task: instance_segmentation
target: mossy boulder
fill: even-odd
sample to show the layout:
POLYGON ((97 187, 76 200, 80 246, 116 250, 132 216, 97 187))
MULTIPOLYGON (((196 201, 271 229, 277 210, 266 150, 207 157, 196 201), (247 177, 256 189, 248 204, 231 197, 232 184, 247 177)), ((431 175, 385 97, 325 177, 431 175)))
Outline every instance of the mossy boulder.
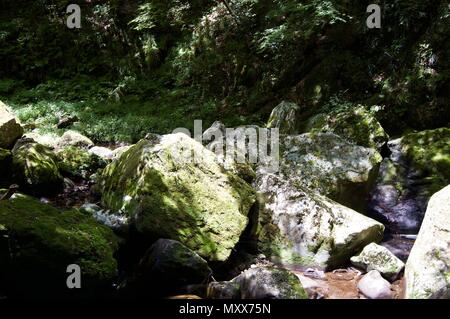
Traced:
POLYGON ((356 144, 363 146, 380 150, 385 145, 389 138, 387 134, 372 112, 368 111, 364 106, 359 106, 357 107, 349 108, 342 110, 336 110, 326 114, 322 113, 314 116, 304 123, 302 131, 305 132, 315 131, 320 132, 331 132, 342 137, 347 140, 356 144))
POLYGON ((406 160, 413 169, 424 175, 431 185, 429 190, 431 195, 450 183, 450 128, 439 128, 441 129, 429 130, 405 135, 401 141, 401 152, 405 154, 406 160))
POLYGON ((392 282, 397 279, 399 274, 404 268, 405 264, 386 248, 375 243, 370 243, 372 244, 367 245, 360 254, 351 258, 351 263, 357 267, 361 268, 368 272, 373 270, 377 270, 384 278, 392 282))
POLYGON ((111 281, 116 275, 117 264, 113 256, 117 246, 117 239, 111 230, 99 224, 92 218, 75 210, 61 211, 30 197, 20 194, 15 194, 11 199, 0 202, 0 278, 3 282, 2 286, 10 296, 20 296, 40 298, 53 296, 58 298, 66 295, 92 293, 101 288, 108 288, 111 281), (72 293, 67 287, 66 280, 70 274, 65 272, 70 264, 75 264, 81 267, 81 291, 72 293))
POLYGON ((9 149, 13 146, 15 141, 23 135, 23 129, 13 114, 12 114, 4 103, 0 101, 0 148, 4 148, 9 149))
POLYGON ((406 286, 405 297, 411 299, 450 299, 450 226, 449 222, 450 218, 450 186, 447 186, 432 196, 429 202, 425 217, 419 233, 405 267, 405 274, 406 286))
POLYGON ((302 285, 298 277, 293 273, 288 270, 274 267, 260 267, 251 268, 245 271, 240 275, 231 281, 239 285, 241 295, 241 299, 308 299, 307 294, 302 285))
POLYGON ((56 148, 60 149, 63 148, 70 146, 84 148, 89 148, 95 145, 94 144, 88 137, 87 137, 75 131, 70 130, 65 132, 64 133, 58 140, 56 144, 56 148))
MULTIPOLYGON (((281 178, 308 189, 313 190, 342 204, 361 212, 365 212, 365 198, 375 182, 382 157, 376 150, 355 145, 332 133, 308 133, 300 135, 288 136, 281 140, 280 153, 280 168, 277 174, 281 178)), ((266 174, 263 168, 256 173, 260 176, 266 174)))
POLYGON ((267 128, 279 128, 281 134, 299 134, 297 117, 300 107, 296 104, 291 102, 283 101, 273 109, 267 124, 267 128))
POLYGON ((0 148, 0 188, 3 184, 3 186, 7 184, 11 177, 11 173, 12 155, 10 151, 5 149, 0 148))
POLYGON ((258 179, 257 189, 260 193, 260 203, 258 237, 258 249, 275 263, 291 268, 306 267, 317 267, 325 269, 331 269, 344 265, 356 253, 360 251, 368 244, 372 242, 378 242, 383 238, 384 226, 373 220, 312 191, 272 175, 267 175, 258 179))
POLYGON ((52 194, 62 189, 63 185, 63 178, 59 170, 58 159, 51 149, 47 147, 37 143, 32 140, 22 139, 17 142, 12 152, 13 156, 13 169, 14 181, 25 191, 32 194, 41 195, 52 194))
POLYGON ((93 174, 100 168, 104 168, 108 163, 100 157, 84 149, 78 148, 79 147, 68 146, 58 151, 56 154, 59 160, 59 166, 62 173, 68 175, 72 177, 78 177, 86 179, 93 174))
POLYGON ((225 171, 217 162, 216 156, 197 142, 183 134, 178 133, 141 140, 127 151, 117 160, 107 166, 100 177, 99 189, 102 194, 102 203, 113 212, 121 212, 135 225, 138 231, 155 238, 167 238, 179 241, 206 259, 212 261, 223 261, 227 259, 249 221, 247 216, 255 200, 255 194, 251 186, 238 176, 225 171))

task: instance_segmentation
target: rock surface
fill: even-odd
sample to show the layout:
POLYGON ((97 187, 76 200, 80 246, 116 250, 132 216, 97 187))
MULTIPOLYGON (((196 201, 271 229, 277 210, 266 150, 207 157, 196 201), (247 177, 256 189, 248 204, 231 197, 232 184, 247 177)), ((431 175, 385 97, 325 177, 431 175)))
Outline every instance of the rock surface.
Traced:
POLYGON ((31 140, 25 139, 21 139, 16 144, 12 152, 13 156, 13 173, 15 182, 19 184, 20 188, 29 192, 38 195, 52 194, 60 190, 63 186, 63 178, 60 173, 57 158, 50 148, 48 148, 31 140))
POLYGON ((17 139, 21 137, 23 133, 23 129, 13 114, 9 111, 7 107, 4 103, 0 101, 0 148, 10 149, 14 144, 17 139))
POLYGON ((274 175, 267 175, 259 180, 257 187, 261 195, 259 223, 260 223, 258 248, 273 261, 290 267, 307 266, 317 266, 323 268, 330 268, 347 262, 350 257, 371 242, 377 242, 382 239, 384 229, 383 225, 327 198, 288 182, 282 181, 274 175))
POLYGON ((333 111, 328 114, 323 113, 316 115, 310 119, 304 124, 303 131, 308 132, 314 131, 321 132, 330 132, 340 136, 349 141, 359 145, 380 150, 387 141, 389 137, 377 120, 376 117, 363 106, 344 110, 333 111))
POLYGON ((190 284, 198 284, 205 283, 212 274, 212 271, 205 260, 184 245, 177 241, 165 239, 158 239, 150 248, 141 260, 138 266, 137 275, 135 279, 141 285, 151 285, 155 285, 168 290, 178 287, 184 286, 190 284))
POLYGON ((392 282, 396 279, 405 266, 403 262, 399 259, 386 248, 374 243, 370 243, 372 244, 367 245, 359 255, 351 258, 351 263, 354 265, 367 271, 377 270, 383 277, 392 282))
POLYGON ((114 212, 122 211, 135 225, 139 232, 155 237, 177 240, 209 260, 222 261, 227 259, 248 224, 248 213, 255 200, 254 191, 245 181, 233 174, 225 172, 217 162, 215 155, 200 144, 182 133, 178 133, 155 138, 154 140, 142 140, 128 150, 118 159, 104 169, 100 184, 103 204, 114 212))
POLYGON ((390 157, 384 160, 380 168, 380 174, 378 178, 369 203, 368 213, 388 224, 390 229, 395 232, 417 234, 424 216, 429 198, 436 192, 450 183, 450 143, 450 128, 438 129, 409 134, 400 139, 390 141, 388 145, 392 153, 390 157))
MULTIPOLYGON (((289 136, 281 141, 280 164, 279 176, 290 182, 315 191, 357 211, 364 211, 366 206, 365 199, 377 176, 379 165, 382 159, 379 153, 375 150, 352 144, 332 133, 309 133, 301 135, 289 136)), ((265 174, 264 169, 260 169, 256 176, 265 174)))
POLYGON ((405 271, 406 285, 406 298, 413 299, 446 299, 450 298, 450 226, 449 222, 450 218, 450 185, 443 189, 432 196, 429 202, 423 223, 406 265, 405 271))
POLYGON ((393 296, 390 283, 384 279, 378 271, 373 270, 368 273, 360 280, 358 284, 358 288, 364 295, 370 299, 392 299, 393 296))
POLYGON ((284 101, 277 106, 273 110, 268 121, 267 128, 279 128, 281 134, 298 134, 298 127, 297 114, 300 108, 297 104, 290 102, 284 101))
POLYGON ((65 132, 57 142, 56 148, 60 148, 59 149, 70 146, 86 148, 90 148, 90 147, 94 146, 94 143, 87 137, 83 135, 76 131, 75 131, 70 130, 65 132))
POLYGON ((39 298, 51 296, 59 298, 71 293, 66 284, 66 279, 69 275, 66 271, 68 265, 75 264, 81 266, 82 286, 81 293, 94 293, 96 288, 106 288, 117 273, 117 261, 112 257, 117 247, 117 239, 111 230, 106 227, 100 225, 92 218, 75 210, 67 211, 61 211, 25 195, 15 194, 10 200, 0 201, 0 279, 6 281, 9 296, 15 295, 39 298))
POLYGON ((271 267, 255 267, 247 270, 237 277, 231 281, 240 285, 241 299, 307 299, 307 294, 296 275, 287 270, 271 267))
POLYGON ((56 154, 59 160, 59 165, 62 173, 64 173, 72 177, 77 177, 87 179, 93 174, 100 168, 104 168, 107 164, 105 160, 98 156, 84 149, 71 146, 69 146, 59 150, 56 154))

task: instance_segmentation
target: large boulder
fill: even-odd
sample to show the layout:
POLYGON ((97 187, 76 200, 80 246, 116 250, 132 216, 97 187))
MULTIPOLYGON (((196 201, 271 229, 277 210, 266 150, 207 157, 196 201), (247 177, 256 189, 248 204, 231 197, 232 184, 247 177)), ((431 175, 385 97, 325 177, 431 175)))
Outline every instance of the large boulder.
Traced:
POLYGON ((419 229, 424 216, 429 198, 436 192, 450 183, 450 143, 450 129, 446 128, 432 130, 408 134, 401 138, 389 142, 388 146, 392 153, 389 158, 384 159, 380 167, 380 172, 369 203, 369 213, 379 219, 385 221, 394 232, 417 233, 419 229))
POLYGON ((365 270, 366 271, 376 270, 385 278, 392 282, 396 279, 405 266, 403 262, 399 259, 385 247, 379 245, 372 243, 367 245, 359 255, 351 258, 351 263, 356 266, 365 270))
POLYGON ((258 266, 247 270, 232 280, 232 282, 238 284, 240 288, 241 299, 307 299, 308 297, 306 292, 303 288, 299 279, 295 274, 285 269, 270 267, 258 266))
POLYGON ((212 271, 205 260, 197 254, 178 241, 165 239, 158 239, 149 249, 141 260, 134 278, 135 283, 148 293, 155 291, 160 294, 174 293, 179 289, 184 286, 195 284, 206 284, 207 280, 211 277, 212 271), (157 290, 153 289, 149 290, 150 286, 159 288, 157 290))
POLYGON ((60 190, 63 186, 63 178, 59 171, 58 160, 56 156, 51 149, 35 142, 33 140, 21 139, 16 144, 12 152, 13 154, 13 169, 14 181, 20 185, 21 189, 33 194, 40 195, 52 194, 60 190))
POLYGON ((217 162, 216 156, 197 142, 182 133, 178 133, 141 140, 127 151, 118 159, 105 168, 100 179, 99 189, 102 194, 102 203, 113 212, 122 212, 136 227, 138 231, 152 237, 177 240, 210 261, 223 261, 227 259, 248 224, 248 213, 255 200, 255 194, 250 185, 236 175, 225 171, 217 162))
POLYGON ((295 134, 299 133, 298 128, 297 114, 300 108, 297 104, 291 102, 283 101, 273 109, 273 110, 268 121, 267 128, 279 128, 281 134, 295 134))
POLYGON ((67 211, 61 211, 49 205, 44 204, 30 197, 20 194, 15 194, 11 199, 0 201, 0 282, 0 286, 6 290, 7 295, 14 296, 42 298, 51 296, 59 298, 66 295, 95 293, 96 289, 108 288, 117 271, 117 264, 113 256, 117 246, 117 239, 111 230, 99 224, 92 218, 75 210, 67 211), (67 272, 67 267, 73 264, 78 265, 81 270, 81 289, 69 290, 66 284, 66 279, 71 274, 67 272))
POLYGON ((425 217, 418 236, 405 267, 406 289, 406 298, 415 299, 437 299, 441 298, 446 299, 450 298, 450 226, 449 222, 450 218, 450 185, 443 189, 432 196, 429 202, 425 217))
POLYGON ((309 132, 316 131, 319 132, 331 132, 344 138, 349 141, 359 145, 380 150, 386 143, 389 137, 377 120, 374 114, 362 106, 358 106, 341 110, 335 110, 326 114, 322 113, 315 115, 303 124, 302 132, 309 132))
POLYGON ((7 107, 4 103, 0 101, 0 148, 5 148, 10 149, 14 144, 17 139, 21 137, 23 133, 23 129, 13 114, 9 111, 7 107))
POLYGON ((274 262, 288 267, 313 266, 324 268, 333 268, 348 262, 349 258, 362 249, 369 243, 380 241, 383 236, 384 226, 377 222, 314 192, 285 181, 274 175, 266 175, 258 181, 257 188, 261 195, 259 222, 259 236, 258 245, 260 250, 274 262))
MULTIPOLYGON (((355 145, 332 133, 308 133, 303 135, 288 136, 281 141, 280 150, 280 165, 278 175, 284 180, 289 180, 291 184, 295 184, 315 191, 357 211, 364 212, 366 204, 365 199, 377 177, 379 165, 382 160, 381 155, 373 149, 355 145)), ((266 175, 266 169, 258 167, 257 176, 266 175)))

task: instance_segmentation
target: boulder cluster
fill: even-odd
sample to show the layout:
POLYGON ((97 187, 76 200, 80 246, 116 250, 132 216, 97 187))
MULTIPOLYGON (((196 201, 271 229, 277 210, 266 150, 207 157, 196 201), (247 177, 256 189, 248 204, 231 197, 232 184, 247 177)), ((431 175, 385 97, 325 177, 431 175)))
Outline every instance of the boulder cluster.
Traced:
MULTIPOLYGON (((339 273, 339 269, 351 267, 359 273, 356 281, 359 297, 379 299, 394 298, 393 285, 405 280, 405 291, 401 298, 450 298, 450 185, 450 129, 444 128, 413 133, 391 141, 373 115, 363 107, 329 114, 320 114, 301 122, 297 121, 298 105, 284 101, 272 112, 267 128, 280 128, 279 171, 268 170, 258 163, 236 163, 225 167, 211 149, 184 134, 149 135, 135 144, 112 149, 96 145, 93 141, 77 132, 68 130, 60 137, 26 132, 5 104, 0 103, 0 293, 8 297, 33 297, 110 295, 167 297, 181 294, 224 299, 298 299, 327 297, 326 280, 339 273), (52 204, 52 198, 74 186, 77 181, 87 181, 90 200, 64 207, 52 204), (391 232, 418 235, 407 262, 382 242, 391 232), (81 268, 82 289, 69 290, 66 285, 67 265, 76 264, 81 268), (179 160, 188 153, 196 160, 179 160)), ((216 122, 215 126, 225 128, 223 124, 216 122)))

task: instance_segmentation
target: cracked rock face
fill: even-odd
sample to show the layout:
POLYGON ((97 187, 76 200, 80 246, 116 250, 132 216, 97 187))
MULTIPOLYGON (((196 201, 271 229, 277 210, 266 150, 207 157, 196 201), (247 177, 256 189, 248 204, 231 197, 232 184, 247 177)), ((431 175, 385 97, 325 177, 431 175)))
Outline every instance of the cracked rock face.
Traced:
POLYGON ((406 298, 413 299, 446 299, 450 298, 450 226, 449 222, 450 218, 450 186, 448 186, 432 196, 429 202, 425 217, 418 236, 406 265, 405 271, 406 283, 406 298))

